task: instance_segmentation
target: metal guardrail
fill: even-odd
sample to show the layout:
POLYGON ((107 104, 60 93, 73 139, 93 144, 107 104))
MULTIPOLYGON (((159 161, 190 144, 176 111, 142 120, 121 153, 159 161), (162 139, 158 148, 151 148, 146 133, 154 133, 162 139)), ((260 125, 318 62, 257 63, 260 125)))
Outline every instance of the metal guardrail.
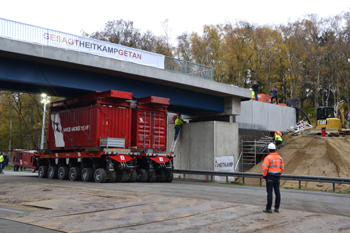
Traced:
MULTIPOLYGON (((244 183, 244 178, 256 178, 260 179, 260 186, 262 186, 262 181, 263 177, 261 173, 257 173, 235 172, 226 172, 216 171, 194 170, 190 170, 176 169, 172 172, 179 174, 183 174, 183 178, 185 181, 185 176, 186 174, 197 175, 206 175, 211 176, 211 181, 214 181, 214 176, 225 176, 226 178, 226 183, 228 183, 228 177, 242 177, 243 179, 243 185, 244 183)), ((332 183, 333 185, 333 192, 335 192, 335 184, 350 184, 350 178, 329 177, 311 176, 288 175, 282 175, 280 180, 295 180, 299 181, 299 189, 301 189, 301 181, 315 182, 332 183)))
POLYGON ((175 72, 198 77, 214 81, 213 75, 214 73, 214 68, 190 62, 183 60, 178 59, 171 57, 165 56, 164 65, 164 69, 175 72))

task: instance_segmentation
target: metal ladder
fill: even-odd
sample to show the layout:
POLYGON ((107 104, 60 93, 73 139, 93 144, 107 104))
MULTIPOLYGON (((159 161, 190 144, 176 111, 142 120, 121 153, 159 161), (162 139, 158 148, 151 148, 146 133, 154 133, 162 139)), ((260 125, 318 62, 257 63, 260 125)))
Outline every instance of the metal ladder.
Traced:
POLYGON ((173 153, 175 152, 175 150, 178 140, 180 136, 181 131, 181 127, 177 136, 176 140, 173 141, 171 147, 170 152, 173 153))

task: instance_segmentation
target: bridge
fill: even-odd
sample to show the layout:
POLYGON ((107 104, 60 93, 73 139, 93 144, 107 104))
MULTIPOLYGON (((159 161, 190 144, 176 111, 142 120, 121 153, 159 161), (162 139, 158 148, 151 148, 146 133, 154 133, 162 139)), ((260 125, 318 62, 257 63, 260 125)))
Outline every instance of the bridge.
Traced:
MULTIPOLYGON (((8 26, 14 24, 22 27, 30 33, 38 27, 0 19, 0 44, 0 88, 6 90, 39 93, 45 92, 50 95, 64 97, 81 95, 93 91, 103 91, 112 89, 130 92, 137 98, 151 95, 170 98, 169 111, 183 113, 189 115, 206 115, 231 116, 240 114, 240 101, 251 98, 251 94, 249 90, 225 84, 218 83, 211 80, 170 71, 163 68, 164 64, 160 64, 160 68, 149 66, 89 53, 52 46, 46 44, 23 40, 12 33, 8 26)), ((61 43, 65 34, 47 29, 43 29, 43 39, 58 41, 59 34, 61 43)), ((80 45, 92 47, 93 42, 80 42, 80 45)), ((131 56, 132 52, 124 50, 124 56, 131 56)), ((159 60, 155 66, 159 65, 159 60)))
MULTIPOLYGON (((208 71, 208 67, 196 69, 192 67, 203 67, 198 64, 188 63, 174 59, 169 61, 165 56, 110 43, 87 38, 16 22, 0 18, 0 88, 4 90, 37 93, 47 93, 48 95, 64 97, 81 95, 96 91, 116 90, 132 92, 134 97, 156 96, 170 98, 169 111, 188 115, 199 121, 184 125, 179 142, 180 146, 174 151, 181 156, 175 161, 175 167, 183 169, 213 169, 214 157, 229 155, 237 161, 239 153, 238 123, 235 123, 235 116, 241 114, 241 101, 251 99, 251 91, 240 87, 219 83, 201 75, 193 76, 208 71)), ((168 149, 174 134, 173 127, 168 127, 168 149)))

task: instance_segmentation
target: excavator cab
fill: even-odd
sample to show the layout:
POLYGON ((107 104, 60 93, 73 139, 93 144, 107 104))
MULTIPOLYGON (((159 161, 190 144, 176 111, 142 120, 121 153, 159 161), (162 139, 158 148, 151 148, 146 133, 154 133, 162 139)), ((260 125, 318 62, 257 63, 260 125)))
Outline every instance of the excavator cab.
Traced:
POLYGON ((341 122, 339 118, 335 118, 334 113, 334 108, 330 107, 318 107, 316 111, 316 126, 315 128, 311 130, 311 132, 317 134, 321 133, 321 129, 324 127, 326 128, 326 132, 329 133, 335 134, 339 133, 340 130, 341 132, 341 122))
POLYGON ((326 120, 328 118, 334 118, 334 109, 330 107, 321 107, 317 108, 316 120, 318 126, 319 123, 319 120, 326 120))

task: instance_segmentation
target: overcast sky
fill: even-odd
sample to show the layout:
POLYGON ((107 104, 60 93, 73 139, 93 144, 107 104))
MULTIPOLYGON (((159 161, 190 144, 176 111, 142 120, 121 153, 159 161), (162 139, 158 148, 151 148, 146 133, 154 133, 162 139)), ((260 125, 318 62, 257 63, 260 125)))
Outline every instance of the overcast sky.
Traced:
POLYGON ((246 20, 251 23, 262 25, 269 24, 278 24, 285 23, 289 20, 293 21, 307 14, 316 14, 323 17, 333 16, 344 11, 350 11, 350 0, 334 0, 330 1, 320 0, 294 0, 290 1, 282 0, 212 0, 213 1, 205 0, 135 0, 101 0, 97 1, 65 0, 52 1, 46 0, 3 0, 0 6, 0 18, 8 19, 77 35, 81 35, 81 29, 89 33, 103 29, 105 24, 109 20, 117 19, 132 20, 134 23, 134 27, 139 29, 143 32, 150 30, 157 36, 164 34, 161 22, 168 19, 172 42, 179 35, 186 31, 202 33, 202 27, 206 24, 214 24, 225 23, 225 21, 234 22, 237 20, 246 20))

